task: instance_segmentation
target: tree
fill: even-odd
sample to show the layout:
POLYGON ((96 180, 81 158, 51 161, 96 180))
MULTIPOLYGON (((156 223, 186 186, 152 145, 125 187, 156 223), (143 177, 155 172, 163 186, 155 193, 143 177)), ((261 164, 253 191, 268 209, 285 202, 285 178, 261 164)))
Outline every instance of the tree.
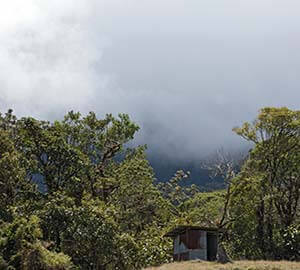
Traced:
POLYGON ((233 152, 225 151, 222 147, 210 156, 206 158, 206 159, 202 164, 203 168, 209 170, 213 178, 219 176, 224 180, 225 188, 226 192, 225 192, 223 208, 221 212, 220 218, 216 224, 219 229, 223 229, 231 220, 228 209, 231 197, 232 190, 231 189, 232 181, 236 176, 239 172, 244 161, 246 157, 246 153, 242 152, 233 152))
POLYGON ((46 258, 67 262, 71 260, 79 268, 105 270, 118 269, 122 270, 135 269, 168 261, 170 242, 161 237, 168 222, 172 215, 167 202, 154 184, 154 174, 145 156, 145 147, 130 149, 125 146, 134 136, 139 127, 126 115, 121 113, 117 118, 107 114, 104 119, 99 119, 92 112, 85 116, 72 112, 68 113, 62 121, 49 122, 27 117, 19 119, 11 111, 0 116, 0 186, 2 193, 0 198, 1 208, 0 235, 3 236, 2 249, 0 255, 0 265, 22 267, 29 265, 34 269, 67 269, 44 260, 46 258), (31 220, 32 217, 36 217, 35 227, 39 235, 25 245, 19 245, 25 241, 6 241, 8 234, 14 235, 14 228, 31 220), (17 255, 23 262, 12 262, 17 255), (36 257, 37 264, 31 264, 36 257), (31 259, 25 260, 24 254, 31 259), (39 190, 35 187, 38 182, 39 190))
POLYGON ((214 227, 219 223, 222 216, 225 198, 226 193, 224 189, 219 191, 207 192, 200 192, 186 201, 180 205, 180 209, 184 214, 187 221, 192 224, 205 226, 210 227, 214 227))
POLYGON ((7 269, 42 270, 65 270, 74 269, 74 266, 71 262, 70 257, 63 254, 49 251, 43 244, 41 240, 42 236, 42 232, 39 225, 40 219, 36 216, 33 215, 27 218, 23 217, 15 216, 11 223, 2 223, 0 226, 0 258, 2 258, 2 265, 7 267, 7 269))
POLYGON ((260 208, 261 200, 260 175, 255 173, 249 164, 249 159, 243 166, 240 173, 231 181, 231 196, 228 210, 230 214, 231 220, 227 227, 228 233, 228 241, 226 241, 226 245, 233 258, 262 259, 263 255, 260 248, 260 243, 261 239, 257 233, 257 212, 260 208))
POLYGON ((222 207, 219 213, 219 217, 215 224, 215 225, 219 230, 220 232, 218 246, 217 260, 222 263, 227 263, 231 261, 228 256, 224 244, 226 244, 229 238, 229 232, 228 228, 234 219, 230 214, 229 207, 232 195, 232 182, 233 180, 239 172, 244 161, 246 156, 245 152, 231 152, 225 151, 222 147, 213 154, 205 160, 202 164, 203 167, 211 172, 212 177, 222 177, 224 181, 225 187, 223 202, 222 207))
POLYGON ((137 235, 150 225, 154 224, 156 225, 165 226, 170 217, 169 206, 163 198, 154 183, 154 175, 153 170, 146 158, 144 146, 135 149, 131 149, 127 151, 125 158, 121 163, 115 165, 114 169, 110 172, 110 178, 115 190, 108 198, 108 204, 113 205, 118 209, 116 217, 124 232, 133 232, 137 235))
POLYGON ((9 221, 12 217, 12 207, 19 203, 21 203, 25 200, 29 198, 34 198, 36 193, 36 189, 34 185, 26 177, 26 170, 24 166, 25 161, 20 153, 16 150, 13 142, 8 131, 0 129, 0 220, 9 221))
POLYGON ((245 169, 245 173, 241 175, 242 179, 246 177, 254 179, 258 188, 258 192, 254 196, 258 201, 255 208, 257 244, 262 253, 264 258, 281 258, 284 247, 280 246, 281 239, 291 225, 295 224, 299 219, 300 183, 300 111, 294 111, 287 108, 263 108, 260 112, 256 120, 252 123, 247 122, 240 128, 233 129, 236 133, 254 144, 254 147, 250 155, 250 159, 245 169))

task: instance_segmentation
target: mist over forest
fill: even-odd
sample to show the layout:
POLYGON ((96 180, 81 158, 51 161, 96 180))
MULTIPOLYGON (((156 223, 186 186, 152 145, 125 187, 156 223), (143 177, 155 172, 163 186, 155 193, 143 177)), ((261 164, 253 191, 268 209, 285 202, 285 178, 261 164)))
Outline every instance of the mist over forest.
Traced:
POLYGON ((239 149, 244 142, 232 132, 232 128, 255 118, 260 108, 268 106, 285 106, 297 110, 300 98, 298 73, 299 67, 299 3, 291 0, 283 1, 246 1, 239 3, 233 0, 221 1, 192 1, 184 2, 180 0, 154 1, 119 0, 105 1, 85 0, 73 1, 23 1, 14 0, 3 3, 0 13, 0 55, 2 60, 0 64, 0 107, 3 112, 11 107, 18 116, 30 116, 49 120, 60 119, 70 110, 86 113, 93 110, 101 118, 107 113, 128 113, 141 128, 135 139, 135 144, 147 144, 151 159, 158 155, 171 162, 178 160, 192 164, 220 147, 239 149))
POLYGON ((300 2, 292 0, 239 1, 235 0, 50 0, 10 0, 1 2, 0 12, 0 270, 145 270, 160 266, 167 269, 191 265, 173 263, 178 260, 199 259, 199 264, 208 269, 263 270, 298 270, 300 258, 300 84, 299 76, 300 64, 300 2))

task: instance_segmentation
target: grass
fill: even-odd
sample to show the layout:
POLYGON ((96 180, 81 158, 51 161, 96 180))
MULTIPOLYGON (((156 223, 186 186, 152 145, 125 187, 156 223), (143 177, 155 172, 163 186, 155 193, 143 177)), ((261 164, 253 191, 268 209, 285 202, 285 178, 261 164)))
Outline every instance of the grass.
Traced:
POLYGON ((300 270, 300 262, 276 261, 237 261, 233 263, 225 264, 219 264, 215 262, 193 261, 188 262, 183 262, 166 264, 158 267, 151 267, 144 270, 300 270))

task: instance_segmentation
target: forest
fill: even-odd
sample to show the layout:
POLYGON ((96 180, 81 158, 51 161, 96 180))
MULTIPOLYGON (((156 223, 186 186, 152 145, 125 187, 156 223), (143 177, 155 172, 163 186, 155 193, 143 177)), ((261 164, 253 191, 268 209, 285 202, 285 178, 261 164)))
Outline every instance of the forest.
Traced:
POLYGON ((248 141, 251 147, 246 153, 235 154, 218 151, 209 159, 203 161, 201 166, 211 172, 211 177, 222 177, 224 184, 221 189, 205 192, 197 185, 189 183, 189 172, 178 169, 172 178, 164 182, 157 180, 146 155, 147 146, 128 147, 140 128, 127 114, 115 116, 108 114, 101 119, 93 111, 86 115, 72 111, 65 115, 63 119, 51 122, 29 117, 17 117, 12 110, 0 114, 0 269, 25 269, 55 270, 78 269, 121 270, 140 269, 172 262, 172 240, 163 236, 171 228, 179 224, 214 226, 221 229, 220 244, 232 260, 277 260, 300 261, 300 111, 286 108, 265 107, 261 109, 253 122, 246 122, 239 127, 232 128, 234 133, 248 141))

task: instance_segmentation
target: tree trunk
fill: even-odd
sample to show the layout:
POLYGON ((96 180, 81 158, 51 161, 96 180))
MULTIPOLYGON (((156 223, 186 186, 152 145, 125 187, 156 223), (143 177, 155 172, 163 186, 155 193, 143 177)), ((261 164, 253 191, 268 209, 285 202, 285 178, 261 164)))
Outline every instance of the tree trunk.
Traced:
POLYGON ((230 263, 232 262, 228 255, 227 254, 225 249, 222 243, 220 243, 218 244, 217 257, 217 262, 224 264, 226 263, 230 263))

